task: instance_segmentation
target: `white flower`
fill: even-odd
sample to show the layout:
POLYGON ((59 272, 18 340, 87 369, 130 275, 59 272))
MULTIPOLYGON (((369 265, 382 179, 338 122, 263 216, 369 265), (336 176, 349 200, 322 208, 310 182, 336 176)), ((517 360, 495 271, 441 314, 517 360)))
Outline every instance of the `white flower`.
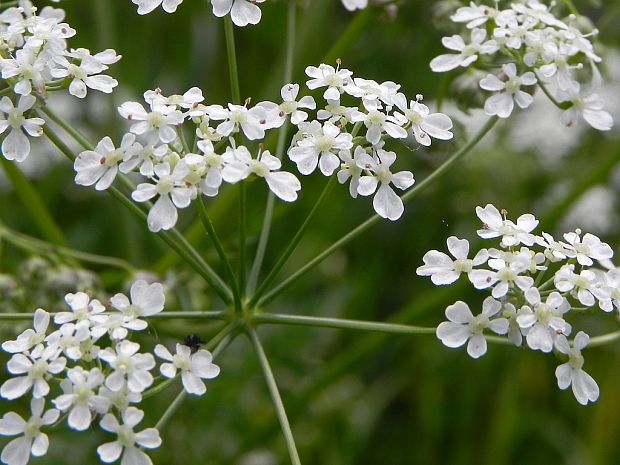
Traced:
POLYGON ((350 179, 349 188, 349 192, 352 197, 356 198, 358 194, 359 180, 364 170, 358 166, 359 157, 367 153, 365 149, 360 146, 356 146, 353 158, 349 150, 340 150, 339 155, 340 159, 343 161, 337 174, 337 178, 339 183, 343 184, 350 179))
POLYGON ((115 350, 107 348, 99 352, 99 358, 109 364, 114 371, 105 379, 105 386, 114 391, 118 391, 122 389, 126 386, 132 392, 141 393, 153 383, 153 378, 149 371, 155 367, 155 359, 150 353, 142 354, 137 353, 140 348, 139 344, 127 340, 123 340, 116 345, 115 350))
POLYGON ((568 355, 569 359, 567 362, 557 367, 555 373, 558 383, 559 388, 563 390, 571 386, 576 399, 580 404, 585 405, 589 402, 593 402, 597 400, 599 396, 599 389, 597 383, 589 374, 582 370, 584 359, 581 352, 589 342, 589 336, 583 332, 580 331, 575 337, 571 345, 564 335, 560 335, 556 338, 555 345, 559 352, 568 355))
POLYGON ((538 221, 532 214, 524 214, 519 217, 516 224, 505 218, 505 212, 500 213, 495 206, 488 204, 484 207, 476 207, 476 213, 478 217, 483 223, 483 228, 477 231, 478 235, 484 239, 488 239, 502 236, 501 245, 504 247, 511 247, 516 246, 522 243, 528 246, 532 246, 535 241, 535 236, 530 232, 538 225, 538 221))
POLYGON ((488 258, 488 251, 485 249, 480 250, 473 259, 468 259, 469 247, 469 242, 464 239, 459 239, 454 236, 450 236, 447 240, 448 249, 456 261, 446 254, 435 250, 431 250, 424 255, 423 260, 425 264, 417 268, 416 273, 420 276, 431 276, 431 281, 437 285, 445 285, 453 283, 460 277, 461 273, 471 274, 473 266, 477 266, 486 262, 488 258))
POLYGON ((536 84, 537 80, 533 72, 529 71, 520 76, 517 75, 516 65, 513 63, 507 63, 502 66, 503 72, 507 79, 505 82, 500 80, 496 75, 489 74, 480 81, 480 87, 489 91, 498 92, 490 97, 485 101, 484 110, 487 115, 496 115, 501 118, 507 118, 512 113, 515 101, 520 108, 526 108, 532 103, 533 99, 532 95, 525 92, 520 89, 522 85, 529 86, 536 84))
POLYGON ((26 159, 30 152, 30 143, 24 131, 33 137, 38 137, 42 135, 43 131, 42 127, 45 122, 41 117, 27 118, 23 114, 33 107, 36 101, 35 97, 31 95, 23 95, 19 100, 16 108, 9 97, 5 96, 0 100, 0 135, 10 128, 9 132, 2 142, 2 153, 6 159, 20 162, 26 159))
POLYGON ((458 301, 454 304, 446 308, 445 314, 449 321, 443 322, 437 327, 436 334, 443 344, 448 347, 455 348, 464 345, 468 340, 467 352, 473 358, 478 358, 485 354, 487 350, 487 344, 483 334, 484 329, 489 329, 497 334, 507 334, 509 326, 508 320, 502 317, 491 319, 494 316, 502 309, 502 304, 491 297, 487 297, 483 302, 482 311, 480 314, 474 317, 466 302, 458 301))
POLYGON ((105 307, 96 299, 90 300, 90 296, 86 293, 82 292, 78 292, 74 294, 70 293, 65 296, 65 301, 71 307, 71 312, 60 312, 55 315, 54 320, 55 324, 62 324, 72 322, 78 322, 86 321, 92 326, 102 323, 107 317, 103 314, 105 307))
POLYGON ((15 59, 11 58, 0 60, 0 68, 2 71, 2 78, 7 79, 17 77, 18 81, 14 86, 13 90, 17 94, 25 96, 31 94, 33 85, 37 91, 43 91, 45 87, 45 79, 44 74, 47 70, 47 66, 46 61, 38 57, 37 53, 32 49, 25 48, 18 50, 15 54, 15 59))
POLYGON ((5 341, 2 345, 2 349, 10 353, 24 352, 41 343, 45 338, 50 319, 50 314, 40 308, 35 311, 33 324, 34 330, 30 328, 27 329, 18 336, 16 340, 12 341, 5 341))
POLYGON ((341 95, 348 87, 353 88, 353 82, 351 78, 353 73, 346 69, 335 69, 332 65, 320 64, 319 67, 309 66, 304 70, 311 79, 307 81, 307 87, 312 90, 322 87, 327 87, 322 96, 327 100, 339 100, 341 95))
POLYGON ((311 123, 300 125, 300 129, 304 134, 303 138, 297 141, 296 146, 289 149, 288 153, 291 160, 296 163, 298 169, 301 174, 306 175, 310 174, 315 170, 318 165, 322 173, 326 176, 330 176, 339 166, 340 162, 336 154, 341 150, 346 150, 352 148, 353 144, 351 134, 341 132, 339 128, 330 122, 326 122, 323 126, 317 121, 312 121, 311 123))
POLYGON ((122 424, 111 414, 106 414, 103 418, 100 423, 101 428, 109 432, 117 434, 117 440, 100 445, 96 450, 101 460, 106 463, 110 463, 119 459, 122 453, 121 465, 152 465, 152 462, 148 455, 136 446, 149 449, 153 449, 161 446, 161 440, 158 430, 154 428, 148 428, 136 433, 134 431, 135 426, 142 421, 144 414, 143 412, 134 407, 129 407, 122 412, 122 424))
POLYGON ((233 150, 229 149, 223 157, 227 161, 227 165, 222 169, 222 175, 227 182, 235 183, 243 179, 252 174, 265 179, 270 189, 276 196, 285 201, 292 202, 296 200, 298 195, 297 192, 301 189, 301 185, 298 179, 292 173, 276 171, 281 168, 281 162, 278 158, 271 155, 269 151, 261 151, 257 159, 253 159, 248 149, 244 145, 233 150))
POLYGON ((158 139, 163 143, 168 143, 172 142, 176 139, 177 135, 175 127, 183 122, 183 114, 174 105, 152 104, 152 112, 147 112, 143 106, 136 102, 124 102, 118 109, 120 115, 130 121, 135 122, 130 126, 130 131, 137 135, 142 135, 147 138, 158 139))
POLYGON ((71 82, 68 89, 70 94, 80 98, 85 98, 87 94, 87 88, 89 88, 106 93, 111 93, 118 84, 117 80, 107 75, 101 75, 100 73, 107 68, 106 63, 114 62, 120 59, 113 50, 109 49, 101 57, 97 55, 92 56, 89 50, 85 49, 79 49, 66 52, 66 56, 72 58, 76 58, 80 60, 80 64, 78 65, 69 61, 63 56, 59 56, 54 59, 59 68, 52 68, 51 75, 55 78, 71 78, 71 82))
POLYGON ((313 97, 309 96, 304 96, 298 101, 296 101, 299 91, 299 84, 286 84, 281 89, 281 96, 284 102, 279 105, 279 109, 282 115, 282 119, 286 115, 291 115, 291 123, 297 125, 308 118, 308 113, 299 109, 302 108, 316 110, 316 103, 313 97))
POLYGON ((367 113, 359 112, 354 112, 351 118, 353 122, 363 122, 367 128, 366 137, 367 141, 373 145, 377 145, 381 140, 383 132, 387 133, 392 138, 398 139, 407 137, 407 132, 402 126, 408 121, 399 114, 389 115, 378 109, 370 108, 367 113))
POLYGON ((204 350, 199 350, 193 353, 190 347, 180 344, 176 344, 176 354, 172 355, 165 346, 158 344, 155 348, 155 354, 162 359, 173 363, 164 363, 160 366, 160 370, 163 375, 168 378, 175 378, 177 370, 181 370, 181 377, 184 388, 189 394, 201 395, 206 392, 206 387, 204 383, 201 379, 212 379, 219 375, 220 370, 218 366, 212 363, 213 358, 211 352, 204 350))
POLYGON ((124 317, 124 322, 123 327, 134 330, 142 330, 147 327, 147 323, 139 318, 142 317, 148 317, 161 312, 164 308, 165 300, 164 287, 159 283, 148 284, 145 280, 137 280, 132 285, 130 291, 131 301, 123 294, 119 293, 113 296, 110 300, 111 305, 122 313, 124 317))
POLYGON ((81 152, 76 159, 74 163, 74 168, 77 173, 75 180, 76 184, 86 186, 95 185, 95 190, 105 190, 112 184, 118 172, 118 165, 121 160, 131 158, 140 151, 141 146, 135 142, 135 134, 128 133, 123 136, 120 148, 116 149, 111 139, 106 136, 98 143, 94 151, 90 150, 81 152))
POLYGON ((161 5, 164 10, 168 13, 172 13, 176 11, 177 7, 184 1, 182 0, 132 0, 132 2, 138 6, 137 14, 144 15, 151 12, 156 8, 161 5))
POLYGON ((77 324, 69 323, 65 323, 57 330, 51 333, 46 339, 48 346, 57 348, 61 351, 69 358, 73 360, 77 360, 83 357, 88 352, 94 349, 96 351, 96 346, 92 346, 92 341, 91 336, 96 339, 100 337, 103 333, 98 333, 95 327, 91 330, 88 321, 81 321, 77 324))
POLYGON ((462 37, 458 35, 443 38, 442 43, 447 48, 460 53, 456 54, 445 54, 434 58, 430 63, 431 69, 435 72, 444 72, 449 71, 458 67, 466 67, 478 59, 478 54, 491 54, 497 51, 499 47, 495 40, 485 40, 487 36, 486 30, 475 28, 471 32, 471 44, 466 44, 462 37))
POLYGON ((570 292, 575 295, 581 304, 589 307, 593 306, 596 302, 595 298, 598 299, 600 308, 605 311, 610 312, 613 308, 611 300, 611 292, 597 276, 592 270, 581 270, 579 274, 574 273, 574 264, 568 265, 563 265, 556 273, 554 277, 554 286, 561 292, 570 292))
POLYGON ((123 411, 127 409, 131 403, 140 403, 142 399, 142 395, 140 393, 132 392, 126 387, 125 387, 118 391, 113 391, 104 386, 100 386, 98 394, 107 399, 110 407, 115 407, 119 411, 123 411))
POLYGON ((189 172, 188 166, 184 162, 179 162, 172 171, 169 162, 164 162, 154 167, 154 172, 158 179, 154 180, 155 184, 145 183, 138 184, 136 191, 132 192, 132 199, 138 202, 145 202, 157 196, 159 196, 149 211, 147 219, 148 226, 150 231, 156 232, 173 228, 177 221, 178 217, 177 208, 183 208, 188 207, 195 193, 195 189, 188 188, 184 182, 184 178, 189 172))
POLYGON ((239 130, 239 126, 246 137, 251 140, 256 140, 264 138, 267 126, 267 117, 265 108, 260 106, 256 106, 250 109, 245 106, 229 103, 227 108, 217 105, 210 105, 205 110, 211 119, 219 121, 220 120, 225 120, 217 126, 216 131, 223 136, 228 136, 239 130))
MULTIPOLYGON (((425 146, 430 146, 431 142, 431 137, 441 140, 448 140, 452 138, 453 134, 450 130, 452 127, 452 121, 448 116, 442 113, 430 113, 430 109, 425 105, 421 103, 422 96, 418 95, 416 100, 411 100, 408 107, 406 97, 403 93, 399 93, 394 96, 394 103, 402 112, 403 116, 411 125, 411 131, 418 143, 425 146)), ((400 115, 397 111, 395 114, 400 115)))
POLYGON ((238 26, 242 27, 251 24, 257 24, 260 20, 262 14, 260 8, 255 4, 264 2, 266 0, 212 0, 213 14, 218 17, 222 17, 230 12, 233 23, 238 26))
POLYGON ((11 436, 22 435, 8 443, 4 448, 0 457, 1 460, 8 465, 27 465, 30 455, 37 457, 42 456, 46 454, 49 446, 49 440, 46 434, 40 431, 42 426, 49 426, 56 422, 59 416, 59 411, 55 409, 50 409, 43 413, 45 403, 44 399, 34 399, 30 402, 32 415, 27 422, 20 416, 14 412, 7 412, 0 420, 0 434, 6 436, 11 436))
POLYGON ((578 122, 581 117, 591 126, 595 129, 602 131, 607 131, 611 129, 614 123, 613 118, 609 113, 603 110, 604 106, 604 102, 598 94, 592 93, 586 95, 582 95, 577 91, 569 91, 565 94, 560 94, 560 98, 565 101, 570 101, 573 105, 562 113, 561 118, 562 123, 568 127, 572 127, 578 122))
POLYGON ((353 11, 357 9, 363 9, 367 7, 368 5, 368 0, 342 0, 342 2, 345 8, 350 11, 353 11))
POLYGON ((13 355, 7 365, 8 370, 11 374, 18 375, 26 375, 8 379, 0 388, 0 395, 5 398, 11 400, 18 398, 25 394, 28 390, 33 389, 32 396, 36 399, 46 396, 49 392, 50 388, 46 379, 49 374, 54 375, 58 374, 64 370, 66 365, 66 359, 62 357, 58 357, 58 350, 54 347, 49 347, 45 348, 41 343, 33 349, 31 353, 27 356, 21 353, 13 355))
POLYGON ((567 243, 561 243, 567 250, 571 252, 570 257, 575 257, 580 265, 586 266, 590 266, 594 263, 592 259, 599 260, 609 259, 613 257, 613 250, 609 245, 603 242, 595 235, 587 233, 583 237, 580 237, 581 231, 577 230, 576 232, 570 232, 563 235, 567 243))
POLYGON ((456 23, 467 23, 466 27, 470 29, 483 25, 490 19, 495 18, 499 11, 487 5, 477 5, 472 1, 468 7, 461 7, 449 18, 456 23))
POLYGON ((558 333, 569 334, 571 330, 570 326, 563 318, 563 314, 570 310, 570 306, 567 300, 557 292, 552 292, 547 298, 545 302, 542 302, 540 294, 537 288, 532 287, 525 292, 525 296, 530 306, 525 305, 518 311, 517 322, 522 329, 527 330, 526 341, 529 347, 534 350, 540 350, 546 353, 552 351, 554 338, 558 333))
POLYGON ((510 262, 502 258, 492 258, 488 260, 488 265, 495 271, 475 269, 470 272, 469 275, 470 280, 476 289, 486 289, 493 286, 492 296, 498 299, 506 295, 512 287, 516 286, 525 291, 531 287, 534 283, 534 279, 529 276, 522 276, 523 273, 527 273, 530 269, 530 258, 527 252, 520 252, 512 256, 513 258, 510 262))
POLYGON ((365 196, 371 195, 376 192, 373 201, 373 206, 376 212, 382 217, 394 221, 401 217, 404 211, 404 206, 400 197, 395 193, 390 184, 392 184, 398 188, 404 190, 412 186, 415 182, 412 173, 408 171, 402 171, 394 174, 390 171, 390 167, 396 160, 396 153, 378 149, 374 158, 367 154, 361 154, 358 159, 357 163, 359 167, 366 171, 368 174, 360 177, 359 181, 358 194, 365 196))
POLYGON ((110 400, 103 396, 95 394, 95 389, 99 387, 104 381, 104 377, 99 368, 93 368, 89 371, 85 370, 80 366, 67 370, 67 378, 60 383, 64 393, 52 401, 60 411, 66 411, 70 409, 68 419, 68 423, 71 428, 81 431, 87 430, 93 419, 93 411, 99 413, 105 413, 109 406, 110 400))

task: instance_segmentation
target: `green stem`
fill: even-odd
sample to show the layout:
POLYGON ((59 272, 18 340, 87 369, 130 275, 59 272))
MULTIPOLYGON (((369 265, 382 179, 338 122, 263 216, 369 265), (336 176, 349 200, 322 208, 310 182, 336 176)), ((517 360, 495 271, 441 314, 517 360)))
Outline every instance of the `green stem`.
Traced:
POLYGON ((21 200, 24 207, 29 213, 31 218, 34 222, 42 236, 49 242, 60 245, 67 245, 61 228, 57 225, 38 192, 34 187, 30 181, 14 163, 4 158, 4 156, 0 156, 0 162, 5 172, 15 191, 21 200))
POLYGON ((277 324, 318 327, 347 329, 380 332, 398 334, 436 334, 436 328, 430 327, 421 327, 403 324, 388 323, 368 321, 321 317, 292 315, 284 314, 258 313, 252 320, 258 324, 277 324))
POLYGON ((323 201, 326 198, 334 184, 335 176, 332 176, 325 186, 312 209, 299 229, 270 272, 251 299, 248 306, 251 307, 261 302, 261 297, 265 293, 269 286, 276 277, 301 240, 308 227, 323 201))
POLYGON ((174 376, 176 377, 166 379, 160 383, 153 387, 145 391, 142 395, 143 400, 153 396, 163 391, 178 379, 178 376, 174 376))
POLYGON ((186 391, 183 388, 166 410, 162 416, 155 425, 156 430, 161 430, 180 406, 183 401, 187 395, 186 391))
POLYGON ((244 182, 239 183, 239 259, 238 288, 242 298, 245 294, 246 276, 246 231, 247 209, 246 186, 244 182))
POLYGON ((600 336, 592 337, 589 341, 587 348, 602 346, 611 343, 616 342, 620 340, 620 331, 616 331, 611 333, 600 336))
POLYGON ((230 262, 224 250, 221 242, 208 215, 206 208, 202 199, 198 198, 196 202, 200 219, 203 225, 205 230, 210 237, 220 259, 223 262, 229 281, 232 291, 235 308, 239 313, 241 310, 241 299, 239 291, 239 287, 230 262))
MULTIPOLYGON (((257 283, 263 262, 270 233, 275 201, 275 197, 273 193, 269 191, 264 214, 263 223, 254 260, 248 280, 247 289, 247 294, 252 294, 256 288, 257 283)), ((286 46, 283 82, 288 83, 292 81, 292 77, 296 36, 296 3, 290 0, 288 4, 286 46)), ((280 161, 283 157, 288 129, 288 120, 279 129, 275 155, 280 161)))
POLYGON ((240 104, 241 102, 238 70, 235 46, 234 31, 234 27, 230 15, 226 15, 224 19, 225 38, 226 44, 228 63, 232 100, 234 104, 240 104))
MULTIPOLYGON (((381 217, 375 214, 322 252, 261 298, 257 303, 258 306, 262 306, 266 303, 274 298, 296 281, 307 272, 334 252, 348 243, 379 221, 381 217)), ((401 197, 404 203, 409 201, 425 189, 444 174, 462 158, 472 150, 494 126, 498 122, 498 117, 491 117, 479 131, 462 147, 449 158, 422 182, 401 197)))
MULTIPOLYGON (((164 231, 156 234, 170 247, 211 286, 214 290, 226 304, 232 303, 232 294, 230 290, 217 274, 210 267, 187 241, 179 231, 174 228, 168 231, 164 231)), ((147 215, 144 211, 129 199, 119 190, 111 186, 107 192, 119 201, 145 224, 147 215)), ((70 160, 76 159, 70 148, 65 144, 48 125, 44 125, 43 130, 48 139, 70 160)), ((132 187, 132 183, 125 177, 121 178, 132 187)))
POLYGON ((560 109, 565 110, 573 106, 572 102, 559 102, 551 93, 540 79, 541 78, 536 74, 537 79, 537 83, 543 92, 556 107, 560 109))
POLYGON ((10 229, 5 226, 0 222, 0 236, 10 243, 17 247, 43 255, 46 254, 56 256, 63 256, 76 259, 81 262, 91 263, 106 266, 114 267, 123 269, 131 273, 135 273, 135 268, 129 263, 124 260, 114 257, 103 256, 75 250, 66 247, 50 244, 50 243, 18 232, 10 229))
POLYGON ((292 432, 282 400, 278 389, 277 384, 270 365, 261 343, 255 330, 251 327, 248 333, 258 358, 280 423, 284 436, 291 461, 293 465, 301 465, 300 459, 297 450, 292 432))

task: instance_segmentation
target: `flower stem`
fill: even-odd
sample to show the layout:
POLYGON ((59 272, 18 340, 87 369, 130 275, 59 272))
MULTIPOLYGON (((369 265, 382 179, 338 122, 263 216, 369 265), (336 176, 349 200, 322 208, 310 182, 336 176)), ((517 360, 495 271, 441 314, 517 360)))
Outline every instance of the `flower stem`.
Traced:
POLYGON ((292 432, 282 400, 278 389, 277 384, 268 360, 261 343, 255 330, 251 327, 248 333, 258 358, 268 387, 284 436, 291 461, 293 465, 301 465, 300 459, 297 450, 292 432))
POLYGON ((161 430, 180 406, 183 401, 187 395, 186 391, 183 388, 166 410, 162 416, 155 425, 156 430, 161 430))
POLYGON ((305 220, 276 263, 270 272, 251 299, 248 305, 251 307, 262 301, 261 297, 268 288, 268 287, 277 276, 279 272, 298 245, 312 220, 322 203, 329 193, 334 184, 335 176, 332 176, 327 183, 324 188, 312 209, 307 216, 305 220))
POLYGON ((234 27, 230 15, 227 15, 224 19, 225 38, 226 44, 228 63, 232 100, 234 104, 240 104, 241 102, 240 89, 235 45, 234 32, 234 27))
POLYGON ((437 328, 431 327, 420 327, 411 325, 379 322, 308 316, 303 316, 283 314, 259 313, 252 320, 258 324, 277 324, 318 327, 331 328, 337 328, 380 332, 398 334, 435 334, 437 328))
POLYGON ((196 202, 200 219, 203 225, 205 230, 211 239, 213 244, 220 259, 223 262, 230 284, 232 290, 234 303, 236 311, 241 312, 241 297, 239 291, 239 287, 230 262, 224 250, 221 242, 208 215, 206 208, 202 199, 198 198, 196 202))
POLYGON ((593 337, 589 340, 588 348, 601 346, 606 345, 610 343, 620 341, 620 330, 615 332, 609 333, 604 335, 593 337))
MULTIPOLYGON (((270 234, 275 198, 273 193, 269 191, 264 214, 263 223, 259 239, 256 253, 249 276, 246 290, 248 294, 252 294, 256 288, 270 234)), ((289 0, 287 14, 287 29, 285 59, 283 82, 288 83, 292 81, 292 77, 296 32, 296 2, 289 0)), ((279 129, 275 155, 280 161, 283 157, 288 129, 288 120, 279 129)))
POLYGON ((238 284, 238 288, 242 299, 245 294, 246 276, 246 229, 247 209, 246 186, 244 182, 239 183, 239 261, 238 284))
MULTIPOLYGON (((261 306, 273 299, 311 269, 320 263, 334 252, 348 243, 375 224, 382 218, 379 215, 375 214, 322 252, 257 301, 256 303, 261 306)), ((462 158, 474 148, 494 126, 499 119, 495 116, 490 118, 480 130, 462 147, 449 158, 430 175, 416 186, 401 197, 404 203, 410 200, 420 193, 444 174, 462 158)))

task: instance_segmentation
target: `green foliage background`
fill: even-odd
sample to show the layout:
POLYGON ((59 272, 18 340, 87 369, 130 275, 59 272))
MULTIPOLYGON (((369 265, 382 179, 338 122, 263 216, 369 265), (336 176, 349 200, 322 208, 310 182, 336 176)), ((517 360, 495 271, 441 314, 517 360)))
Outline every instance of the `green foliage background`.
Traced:
MULTIPOLYGON (((554 375, 555 357, 492 344, 486 356, 474 362, 463 350, 448 350, 433 336, 400 336, 267 325, 259 329, 276 376, 304 464, 609 465, 620 464, 620 368, 620 344, 586 351, 586 369, 598 381, 602 395, 596 404, 581 408, 570 392, 559 392, 554 375)), ((311 272, 268 308, 273 312, 401 322, 435 327, 442 320, 445 307, 460 298, 475 307, 483 298, 464 283, 440 289, 414 274, 427 249, 444 249, 447 236, 468 237, 477 248, 475 206, 490 203, 507 209, 512 217, 531 211, 541 219, 542 229, 559 233, 562 221, 585 192, 601 184, 618 190, 618 136, 586 131, 574 151, 550 168, 544 162, 545 153, 518 149, 507 134, 510 120, 499 124, 494 141, 474 151, 438 183, 407 205, 404 217, 396 223, 383 221, 311 272)), ((116 142, 124 125, 113 109, 124 100, 140 100, 144 90, 160 87, 165 94, 180 93, 195 85, 202 88, 208 103, 226 103, 230 98, 222 21, 213 17, 205 0, 186 0, 174 16, 158 11, 140 18, 129 0, 68 0, 61 3, 78 35, 69 43, 96 51, 113 47, 124 57, 110 72, 122 84, 111 98, 88 97, 87 102, 95 110, 78 121, 95 142, 108 133, 116 142)), ((294 80, 304 81, 304 66, 338 58, 359 77, 398 82, 409 97, 421 92, 428 101, 453 97, 450 76, 432 74, 427 63, 442 50, 440 38, 454 31, 437 13, 449 3, 404 1, 395 20, 372 9, 352 16, 335 0, 313 0, 300 7, 294 80), (356 26, 343 42, 339 38, 353 22, 356 26)), ((188 398, 161 434, 165 445, 150 455, 157 464, 217 464, 264 465, 289 463, 282 435, 259 366, 247 339, 241 336, 216 360, 223 370, 204 398, 188 398)), ((219 304, 165 245, 105 194, 74 185, 71 165, 63 160, 33 183, 72 248, 124 259, 142 271, 154 273, 171 285, 169 309, 212 310, 219 304)), ((256 101, 278 99, 283 65, 286 2, 268 1, 262 5, 263 19, 259 26, 236 29, 242 95, 256 101)), ((280 276, 288 275, 373 213, 370 199, 350 199, 346 186, 337 186, 330 194, 312 228, 280 276)), ((265 267, 269 268, 309 211, 326 180, 304 177, 301 199, 293 205, 278 204, 265 267)), ((52 432, 49 456, 31 463, 97 464, 96 446, 110 439, 102 432, 84 434, 62 429, 52 432)), ((0 272, 10 275, 23 273, 26 290, 18 300, 3 298, 2 311, 31 311, 51 298, 40 294, 41 282, 51 277, 22 270, 30 255, 3 241, 0 259, 0 272)), ((464 126, 456 125, 454 141, 434 144, 431 150, 398 148, 403 169, 410 169, 419 182, 467 139, 464 126)), ((600 28, 600 45, 610 52, 620 45, 620 9, 616 2, 594 3, 583 1, 576 6, 600 28)), ((236 189, 227 189, 207 206, 227 251, 236 254, 236 189)), ((144 339, 145 348, 162 341, 170 346, 192 331, 207 339, 216 333, 218 324, 192 321, 172 322, 157 321, 144 339)), ((43 236, 16 192, 7 189, 0 194, 0 220, 13 229, 37 237, 43 236)), ((179 226, 219 272, 215 253, 190 208, 182 214, 179 226)), ((249 240, 257 241, 266 195, 264 185, 250 185, 249 240)), ((179 391, 176 386, 145 402, 145 427, 153 425, 179 391)), ((102 275, 102 286, 109 293, 120 291, 133 276, 113 268, 94 266, 89 269, 102 275)), ((597 312, 583 321, 593 335, 618 330, 617 318, 597 312)), ((616 225, 602 237, 618 251, 620 236, 616 225)), ((45 163, 55 150, 50 146, 30 155, 45 163)), ((17 331, 13 323, 1 322, 3 340, 17 331)), ((58 301, 61 294, 58 285, 49 292, 58 301)), ((2 412, 14 408, 2 399, 2 412)), ((558 112, 548 115, 560 125, 558 112)), ((83 104, 73 98, 71 107, 83 104)))

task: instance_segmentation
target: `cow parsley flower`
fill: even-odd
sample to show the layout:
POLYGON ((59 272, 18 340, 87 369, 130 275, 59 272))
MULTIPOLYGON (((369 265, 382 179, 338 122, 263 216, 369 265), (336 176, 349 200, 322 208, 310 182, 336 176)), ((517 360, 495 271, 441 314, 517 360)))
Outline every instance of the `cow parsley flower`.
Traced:
POLYGON ((262 14, 260 8, 255 4, 264 2, 266 0, 212 0, 213 14, 218 17, 222 17, 229 13, 234 24, 241 27, 251 24, 255 25, 260 21, 262 14))
POLYGON ((300 129, 303 135, 301 139, 297 141, 296 145, 288 150, 289 158, 296 163, 298 169, 301 174, 306 175, 310 174, 319 166, 320 170, 325 176, 329 176, 341 165, 337 155, 338 151, 351 149, 353 145, 351 134, 341 132, 339 128, 330 122, 326 122, 323 126, 317 121, 311 121, 313 122, 301 124, 300 129))
POLYGON ((571 386, 576 399, 580 404, 585 405, 589 402, 595 402, 599 396, 599 388, 595 380, 587 373, 582 368, 584 363, 584 359, 581 352, 587 345, 589 341, 589 336, 581 330, 575 337, 571 345, 564 335, 560 335, 556 338, 555 345, 558 351, 568 356, 569 360, 565 363, 557 367, 555 373, 559 388, 563 390, 571 386))
POLYGON ((520 108, 527 108, 533 101, 533 96, 521 90, 521 86, 531 86, 536 84, 537 80, 533 72, 529 71, 520 76, 517 75, 516 65, 513 63, 507 63, 502 66, 503 72, 506 77, 506 81, 503 81, 493 74, 489 74, 480 81, 480 87, 486 90, 496 92, 495 94, 487 99, 484 105, 484 110, 487 115, 496 115, 501 118, 505 118, 509 117, 513 110, 515 101, 520 108))
POLYGON ((25 352, 29 350, 33 347, 41 343, 45 338, 50 320, 50 314, 40 308, 35 311, 33 325, 34 329, 28 328, 18 336, 16 340, 12 341, 5 341, 2 345, 2 349, 10 353, 14 353, 25 352))
POLYGON ((495 206, 488 204, 484 207, 476 207, 476 214, 483 223, 483 229, 478 230, 478 235, 484 239, 502 237, 501 244, 504 247, 511 247, 516 246, 522 243, 528 246, 532 246, 535 241, 535 237, 531 232, 538 225, 538 221, 532 214, 525 214, 520 216, 517 220, 516 224, 505 218, 505 212, 500 213, 495 206))
POLYGON ((396 153, 379 149, 374 157, 367 154, 361 154, 358 159, 357 163, 359 167, 366 171, 367 174, 360 177, 358 191, 359 195, 368 196, 375 193, 373 200, 373 206, 376 212, 382 217, 394 221, 401 217, 404 211, 404 205, 401 199, 392 189, 391 184, 402 190, 407 189, 413 185, 415 181, 411 172, 407 171, 392 173, 390 168, 396 160, 396 153))
POLYGON ((12 440, 3 448, 0 459, 8 465, 27 465, 30 455, 37 457, 42 456, 46 454, 49 446, 49 440, 46 434, 41 432, 42 427, 54 424, 57 420, 59 416, 59 411, 55 409, 50 409, 44 412, 45 403, 44 399, 33 399, 31 402, 31 416, 27 421, 14 412, 7 412, 0 420, 0 434, 6 436, 13 436, 22 435, 17 438, 12 440))
POLYGON ((172 363, 163 363, 160 367, 161 374, 168 378, 175 378, 178 369, 181 371, 181 379, 185 390, 190 394, 201 395, 206 392, 206 387, 202 379, 212 379, 219 375, 220 370, 218 366, 212 363, 213 358, 211 353, 206 350, 198 350, 192 354, 191 348, 182 344, 176 344, 176 354, 172 355, 165 346, 158 344, 155 348, 155 354, 162 359, 172 363))
POLYGON ((487 297, 483 303, 482 312, 475 317, 466 303, 461 301, 447 307, 445 312, 448 322, 443 322, 437 327, 436 334, 443 344, 452 348, 460 347, 468 341, 467 352, 473 358, 479 358, 487 352, 487 343, 483 333, 484 329, 489 329, 497 334, 507 334, 509 327, 508 319, 501 317, 491 319, 502 310, 502 304, 491 297, 487 297))
POLYGON ((466 67, 478 59, 478 55, 484 55, 491 54, 497 51, 499 47, 495 40, 486 40, 487 36, 487 32, 483 29, 474 28, 471 32, 471 42, 467 45, 461 36, 457 35, 442 38, 442 42, 445 47, 460 53, 454 54, 447 54, 441 55, 433 59, 430 63, 431 69, 435 72, 444 72, 452 70, 458 67, 466 67))
POLYGON ((132 2, 138 6, 137 14, 143 15, 147 14, 151 12, 156 8, 161 5, 164 10, 168 13, 174 13, 179 5, 184 1, 182 0, 132 0, 132 2))
POLYGON ((164 287, 159 283, 148 284, 145 280, 137 280, 132 285, 130 291, 130 296, 131 300, 123 294, 119 293, 113 296, 110 300, 111 305, 122 313, 126 320, 131 321, 132 325, 129 329, 136 330, 146 329, 147 323, 139 318, 151 316, 161 312, 164 308, 165 300, 164 287))
POLYGON ((99 368, 93 368, 89 371, 84 370, 82 367, 78 366, 67 371, 67 378, 60 383, 64 393, 52 401, 60 411, 70 411, 68 418, 68 423, 70 427, 76 430, 81 431, 88 429, 93 419, 93 412, 102 413, 106 412, 110 403, 109 399, 103 396, 96 394, 95 391, 104 381, 104 376, 99 368))
POLYGON ((421 276, 430 276, 433 283, 437 285, 445 285, 453 283, 459 278, 462 273, 470 274, 475 266, 481 265, 487 261, 489 256, 487 249, 482 249, 476 253, 473 259, 467 258, 469 253, 469 242, 465 239, 459 239, 454 236, 452 236, 447 239, 448 250, 455 260, 446 254, 435 250, 431 250, 424 255, 423 260, 425 264, 417 268, 416 273, 421 276))
POLYGON ((104 349, 99 352, 99 358, 107 363, 114 371, 105 379, 105 386, 114 391, 118 391, 122 389, 126 386, 132 392, 141 393, 153 383, 153 377, 149 371, 155 367, 155 361, 153 356, 149 353, 143 354, 137 353, 140 348, 139 344, 127 340, 123 340, 116 345, 115 349, 109 348, 104 349))
POLYGON ((30 152, 30 142, 24 132, 33 137, 38 137, 42 135, 43 131, 42 127, 45 122, 42 118, 37 117, 31 118, 27 118, 24 114, 33 107, 36 101, 35 97, 31 95, 23 95, 19 100, 16 108, 9 97, 5 96, 0 100, 0 135, 10 128, 9 132, 2 142, 2 153, 6 159, 20 162, 25 160, 30 152))
POLYGON ((129 407, 122 412, 122 419, 123 423, 120 423, 116 417, 111 414, 106 414, 103 418, 100 423, 101 428, 117 435, 117 440, 103 444, 97 448, 97 452, 101 460, 106 463, 117 461, 122 454, 121 465, 152 465, 152 462, 148 455, 139 448, 153 449, 159 447, 162 442, 157 429, 153 428, 148 428, 136 433, 134 429, 137 424, 141 422, 144 416, 143 412, 134 407, 129 407))
POLYGON ((525 292, 525 296, 529 305, 523 306, 518 312, 517 321, 520 327, 527 330, 526 341, 529 347, 534 350, 540 350, 544 352, 549 352, 552 350, 554 337, 559 333, 569 334, 571 329, 570 325, 564 320, 563 315, 570 310, 570 306, 567 300, 557 292, 553 292, 547 297, 546 301, 542 301, 540 294, 537 288, 532 287, 525 292))

